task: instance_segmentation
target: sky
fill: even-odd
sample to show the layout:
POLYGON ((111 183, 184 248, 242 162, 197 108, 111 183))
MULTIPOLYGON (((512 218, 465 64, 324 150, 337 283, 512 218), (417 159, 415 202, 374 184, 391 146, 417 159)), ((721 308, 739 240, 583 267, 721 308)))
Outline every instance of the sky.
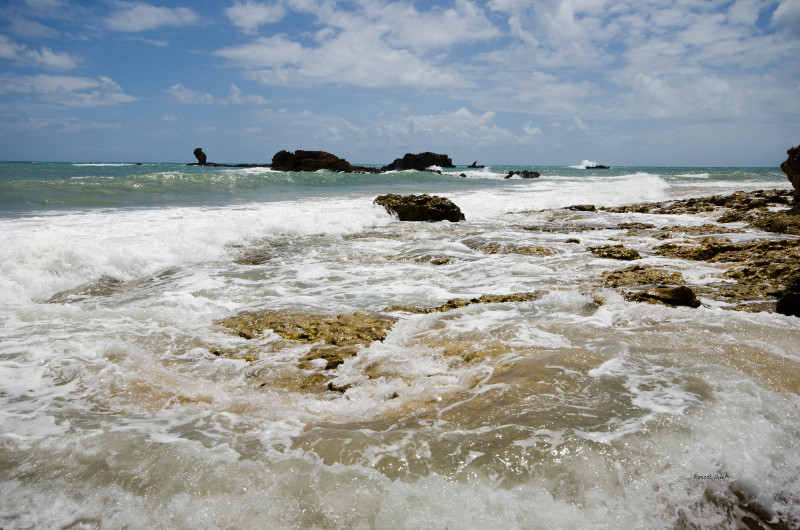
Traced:
POLYGON ((269 163, 277 150, 325 150, 356 164, 386 164, 408 153, 431 151, 451 156, 455 164, 573 165, 586 160, 616 166, 779 166, 791 146, 800 145, 800 0, 353 0, 216 0, 134 2, 111 0, 0 0, 0 160, 127 162, 193 162, 193 149, 201 146, 212 162, 269 163))

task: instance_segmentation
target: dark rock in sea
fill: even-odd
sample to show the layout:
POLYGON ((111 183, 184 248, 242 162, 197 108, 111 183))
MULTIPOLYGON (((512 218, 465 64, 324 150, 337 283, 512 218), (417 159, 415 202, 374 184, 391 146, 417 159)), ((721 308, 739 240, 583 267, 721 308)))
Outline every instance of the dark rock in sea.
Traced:
POLYGON ((421 195, 404 195, 388 194, 379 196, 375 199, 374 203, 385 207, 389 212, 397 214, 399 221, 446 221, 457 222, 466 219, 460 208, 447 198, 425 194, 421 195))
POLYGON ((627 295, 627 299, 631 301, 652 303, 673 306, 686 306, 695 308, 701 305, 692 289, 686 286, 664 287, 658 286, 642 292, 632 293, 627 295))
POLYGON ((535 171, 523 170, 522 171, 512 170, 508 174, 504 179, 509 179, 516 175, 523 179, 532 179, 540 177, 540 173, 535 171))
POLYGON ((596 212, 597 210, 598 209, 594 206, 596 205, 587 204, 589 205, 574 205, 564 208, 566 209, 574 211, 592 212, 596 212))
POLYGON ((265 167, 271 167, 266 164, 222 164, 207 162, 207 156, 202 150, 202 148, 196 148, 193 152, 198 161, 197 163, 189 163, 185 165, 190 166, 218 167, 235 168, 242 168, 265 167))
POLYGON ((781 314, 798 317, 800 317, 800 276, 798 276, 788 286, 778 299, 776 307, 776 311, 781 314))
POLYGON ((794 188, 795 201, 800 207, 800 146, 790 148, 787 152, 788 158, 780 166, 788 178, 794 188))
POLYGON ((628 249, 621 245, 602 245, 604 246, 588 247, 588 250, 598 257, 608 259, 614 259, 626 261, 629 261, 641 259, 641 256, 637 250, 633 249, 628 249))
POLYGON ((283 150, 277 153, 273 156, 271 165, 272 169, 282 171, 305 172, 312 172, 322 170, 326 170, 334 172, 361 173, 378 173, 378 169, 351 165, 349 162, 334 155, 323 151, 310 151, 298 150, 293 153, 283 150))
POLYGON ((600 164, 591 164, 593 165, 588 165, 584 166, 586 170, 587 169, 609 169, 609 166, 604 165, 600 164))
POLYGON ((477 161, 474 161, 473 164, 469 165, 468 168, 483 168, 486 166, 482 165, 477 165, 477 161))
POLYGON ((449 156, 442 154, 438 154, 430 152, 415 154, 408 153, 402 158, 396 159, 390 164, 381 168, 381 171, 396 171, 415 170, 422 171, 426 170, 432 166, 437 166, 443 168, 452 168, 456 167, 449 156))

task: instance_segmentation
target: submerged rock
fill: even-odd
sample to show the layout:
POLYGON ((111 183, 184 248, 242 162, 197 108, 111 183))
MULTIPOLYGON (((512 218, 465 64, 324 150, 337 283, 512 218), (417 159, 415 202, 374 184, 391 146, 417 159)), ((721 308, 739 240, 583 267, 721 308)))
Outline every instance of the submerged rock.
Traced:
POLYGON ((445 168, 452 168, 456 167, 449 156, 430 152, 415 154, 409 153, 405 154, 403 158, 396 159, 390 164, 381 168, 381 171, 397 171, 414 170, 423 171, 433 166, 445 168))
POLYGON ((379 196, 374 200, 374 204, 383 205, 389 212, 397 214, 399 221, 445 221, 456 222, 466 220, 460 208, 447 198, 425 194, 421 195, 404 195, 388 194, 379 196))
POLYGON ((272 159, 272 169, 282 171, 305 172, 312 172, 320 170, 326 170, 334 172, 363 173, 377 173, 378 169, 351 165, 349 162, 330 153, 322 151, 310 151, 298 150, 293 153, 283 150, 275 154, 272 159))
POLYGON ((396 319, 373 313, 369 314, 358 312, 352 314, 328 315, 315 315, 283 311, 264 311, 253 313, 246 313, 222 320, 217 323, 234 331, 243 338, 252 339, 270 329, 285 339, 316 344, 301 361, 308 362, 318 359, 326 360, 325 369, 330 370, 343 363, 345 359, 356 355, 361 348, 375 341, 383 341, 396 319))
POLYGON ((692 289, 686 286, 658 286, 642 292, 630 293, 626 297, 629 301, 653 303, 674 306, 686 306, 694 308, 699 307, 701 304, 692 289))
POLYGON ((604 246, 588 247, 588 250, 598 257, 608 259, 614 259, 626 261, 629 261, 641 259, 641 256, 637 250, 625 248, 623 245, 602 245, 604 246))
POLYGON ((635 265, 626 269, 615 271, 609 271, 603 274, 604 285, 608 287, 635 287, 652 285, 653 286, 662 286, 666 285, 679 286, 685 284, 682 274, 678 272, 654 268, 650 266, 645 266, 635 265))
POLYGON ((522 246, 511 244, 503 244, 491 243, 474 247, 474 249, 487 254, 517 254, 542 257, 555 255, 557 253, 553 248, 538 246, 522 246))
POLYGON ((787 152, 788 158, 781 164, 781 168, 787 176, 794 189, 795 200, 800 204, 800 146, 790 148, 787 152))
POLYGON ((479 297, 466 300, 458 298, 451 299, 439 306, 430 307, 400 306, 391 306, 384 309, 384 312, 402 312, 427 314, 440 312, 444 312, 475 304, 499 303, 522 302, 536 300, 540 299, 545 293, 544 291, 534 291, 530 292, 515 293, 506 295, 483 295, 479 297))
POLYGON ((540 177, 540 173, 535 171, 525 170, 520 171, 512 170, 508 174, 504 179, 509 179, 514 176, 518 176, 523 179, 534 179, 540 177))

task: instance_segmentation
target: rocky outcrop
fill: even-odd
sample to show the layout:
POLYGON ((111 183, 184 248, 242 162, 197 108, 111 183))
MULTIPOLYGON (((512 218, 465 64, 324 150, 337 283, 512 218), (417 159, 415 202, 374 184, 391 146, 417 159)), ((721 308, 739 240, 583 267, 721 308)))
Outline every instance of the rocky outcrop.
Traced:
POLYGON ((535 171, 525 170, 520 171, 512 170, 508 174, 504 179, 509 179, 514 176, 518 176, 523 179, 532 179, 540 177, 540 173, 535 171))
POLYGON ((242 168, 265 167, 269 167, 269 165, 263 164, 223 164, 207 162, 207 155, 203 152, 202 148, 196 148, 193 153, 199 162, 195 163, 189 163, 185 165, 190 166, 218 167, 233 168, 242 168))
POLYGON ((360 313, 333 315, 315 315, 282 311, 264 311, 255 313, 246 313, 216 322, 232 330, 243 338, 252 339, 270 329, 284 339, 315 344, 301 360, 304 365, 311 365, 313 360, 325 360, 324 370, 334 369, 348 358, 356 355, 360 349, 376 341, 383 341, 396 319, 377 314, 360 313))
POLYGON ((397 171, 414 170, 423 171, 433 166, 437 166, 443 168, 452 168, 456 167, 449 156, 442 154, 438 154, 430 152, 415 154, 408 153, 402 158, 395 159, 392 163, 381 168, 381 171, 397 171))
POLYGON ((310 151, 298 150, 293 153, 283 150, 277 153, 273 156, 271 165, 272 169, 282 171, 305 172, 312 172, 322 170, 326 170, 334 172, 363 173, 377 173, 378 169, 352 165, 346 160, 324 151, 310 151))
POLYGON ((800 203, 800 146, 790 148, 787 152, 788 158, 780 166, 788 178, 794 188, 794 193, 796 202, 800 203))
POLYGON ((198 161, 198 165, 206 165, 207 163, 207 157, 206 155, 201 148, 197 147, 194 151, 194 155, 198 161))
POLYGON ((395 213, 400 221, 445 221, 456 222, 466 220, 460 208, 447 198, 425 194, 421 195, 404 195, 388 194, 379 196, 374 200, 374 204, 382 205, 391 213, 395 213))

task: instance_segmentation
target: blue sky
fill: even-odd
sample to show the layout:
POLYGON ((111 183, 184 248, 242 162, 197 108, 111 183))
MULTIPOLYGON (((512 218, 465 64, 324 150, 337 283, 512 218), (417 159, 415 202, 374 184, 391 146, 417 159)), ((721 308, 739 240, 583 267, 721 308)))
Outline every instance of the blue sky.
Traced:
POLYGON ((587 159, 611 165, 778 166, 789 147, 800 143, 800 0, 451 0, 434 2, 381 0, 268 0, 148 2, 72 0, 4 0, 0 5, 0 160, 188 162, 199 145, 214 162, 267 162, 280 149, 323 149, 356 163, 386 163, 408 152, 432 151, 449 154, 456 163, 571 165, 587 159))

